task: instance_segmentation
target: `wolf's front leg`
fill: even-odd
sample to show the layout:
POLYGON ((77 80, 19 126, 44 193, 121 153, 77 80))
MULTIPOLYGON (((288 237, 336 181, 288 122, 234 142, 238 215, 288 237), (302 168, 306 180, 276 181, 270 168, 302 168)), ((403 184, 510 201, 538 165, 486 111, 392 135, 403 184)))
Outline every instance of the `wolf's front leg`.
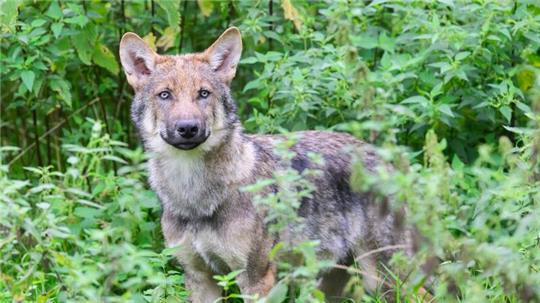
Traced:
POLYGON ((194 303, 206 303, 219 302, 221 297, 221 290, 218 286, 216 282, 213 278, 213 274, 209 271, 203 268, 198 268, 198 264, 192 264, 188 265, 184 265, 185 277, 185 283, 187 288, 190 293, 190 301, 194 303))
POLYGON ((189 233, 184 225, 176 218, 165 211, 161 218, 162 230, 168 247, 178 247, 178 251, 174 254, 185 271, 185 283, 186 287, 190 293, 190 301, 194 303, 210 303, 218 301, 221 297, 221 291, 213 277, 213 273, 209 267, 204 261, 200 255, 196 253, 192 245, 193 236, 189 233))

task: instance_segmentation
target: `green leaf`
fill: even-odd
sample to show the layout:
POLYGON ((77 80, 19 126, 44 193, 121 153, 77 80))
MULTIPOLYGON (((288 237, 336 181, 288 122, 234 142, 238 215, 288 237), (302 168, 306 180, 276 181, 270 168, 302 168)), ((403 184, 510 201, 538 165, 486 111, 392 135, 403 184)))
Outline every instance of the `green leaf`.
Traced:
POLYGON ((471 53, 467 51, 463 52, 459 52, 455 57, 455 60, 460 61, 461 61, 469 56, 471 53))
POLYGON ((505 105, 506 106, 501 106, 499 109, 500 112, 504 117, 508 123, 511 121, 512 115, 512 109, 509 107, 505 105))
POLYGON ((93 61, 98 65, 105 68, 109 71, 114 74, 118 74, 119 70, 119 66, 113 53, 104 45, 98 43, 95 48, 93 56, 93 61))
POLYGON ((23 0, 5 0, 0 2, 0 24, 2 28, 5 27, 12 30, 16 20, 18 13, 18 8, 22 1, 23 0))
POLYGON ((252 89, 259 87, 259 86, 261 83, 260 79, 256 79, 252 81, 251 81, 244 86, 243 92, 245 92, 252 89))
POLYGON ((31 26, 35 28, 35 27, 39 27, 43 25, 48 21, 44 19, 37 19, 33 21, 32 20, 31 26))
POLYGON ((380 48, 389 52, 393 52, 395 48, 395 41, 394 39, 387 36, 385 32, 384 32, 379 36, 379 40, 378 43, 380 48))
POLYGON ((168 247, 162 250, 161 254, 165 256, 173 256, 181 250, 181 246, 176 246, 172 247, 168 247))
POLYGON ((240 63, 243 64, 253 64, 259 62, 259 60, 255 57, 247 57, 249 58, 242 59, 240 63))
POLYGON ((66 81, 60 78, 54 78, 49 82, 49 86, 53 91, 57 92, 60 97, 61 100, 65 101, 65 104, 69 107, 73 106, 72 105, 72 98, 70 86, 69 82, 66 81))
POLYGON ((164 30, 162 35, 156 43, 156 45, 164 50, 166 50, 174 46, 175 39, 177 35, 176 31, 177 27, 178 26, 169 26, 164 30))
POLYGON ((85 26, 89 21, 88 17, 87 17, 83 15, 79 15, 77 16, 65 19, 65 22, 69 24, 75 24, 81 27, 81 28, 85 27, 85 26))
POLYGON ((377 37, 374 37, 374 36, 367 33, 364 33, 350 37, 351 41, 355 45, 362 48, 368 49, 372 49, 377 47, 378 45, 378 41, 377 37))
POLYGON ((60 19, 63 15, 61 8, 59 6, 57 1, 53 1, 49 7, 46 13, 46 15, 56 20, 60 19))
POLYGON ((25 71, 23 71, 20 76, 23 82, 23 83, 28 90, 28 91, 32 92, 32 88, 34 83, 35 78, 35 74, 33 71, 27 70, 25 71))
POLYGON ((404 104, 417 104, 426 105, 430 102, 423 96, 412 96, 399 103, 404 104))
POLYGON ((210 0, 197 0, 197 2, 202 14, 206 17, 210 16, 211 12, 212 13, 214 6, 212 1, 210 0))
POLYGON ((438 108, 439 111, 451 117, 453 117, 455 116, 450 106, 446 104, 441 104, 438 108))
POLYGON ((266 298, 266 303, 281 303, 286 299, 288 290, 288 286, 283 282, 281 281, 276 285, 272 288, 270 292, 266 298))
POLYGON ((91 65, 92 56, 94 52, 94 47, 97 37, 94 26, 89 25, 83 30, 73 36, 72 37, 72 42, 76 49, 79 57, 83 63, 87 65, 91 65))
POLYGON ((57 38, 60 36, 60 35, 64 26, 64 24, 62 23, 55 23, 51 25, 51 29, 56 39, 57 38))
POLYGON ((178 28, 179 23, 180 19, 180 15, 179 11, 180 5, 180 1, 166 0, 157 0, 157 4, 162 7, 165 12, 166 13, 169 26, 170 27, 174 28, 178 28))
POLYGON ((534 133, 535 131, 535 129, 529 128, 515 127, 507 126, 503 125, 504 128, 509 131, 517 134, 524 135, 529 135, 534 133))
POLYGON ((535 80, 536 76, 534 71, 531 67, 527 69, 523 69, 519 71, 516 75, 517 83, 520 89, 525 92, 526 91, 533 87, 535 80))
POLYGON ((74 215, 75 215, 82 218, 92 218, 100 216, 102 212, 101 210, 94 208, 87 207, 83 206, 82 206, 74 209, 74 215))
POLYGON ((452 159, 452 163, 451 164, 452 168, 457 171, 462 171, 465 166, 465 165, 457 155, 454 155, 452 159))

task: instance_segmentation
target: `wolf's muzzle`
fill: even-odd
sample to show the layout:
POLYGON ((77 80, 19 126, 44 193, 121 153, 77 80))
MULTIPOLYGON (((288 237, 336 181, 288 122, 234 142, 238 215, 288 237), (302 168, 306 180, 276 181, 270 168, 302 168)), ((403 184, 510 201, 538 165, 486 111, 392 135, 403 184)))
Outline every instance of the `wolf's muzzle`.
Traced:
POLYGON ((193 149, 201 144, 206 141, 210 134, 206 134, 206 130, 203 124, 198 120, 178 120, 172 125, 167 128, 166 134, 160 133, 163 140, 167 143, 179 149, 186 150, 193 149))

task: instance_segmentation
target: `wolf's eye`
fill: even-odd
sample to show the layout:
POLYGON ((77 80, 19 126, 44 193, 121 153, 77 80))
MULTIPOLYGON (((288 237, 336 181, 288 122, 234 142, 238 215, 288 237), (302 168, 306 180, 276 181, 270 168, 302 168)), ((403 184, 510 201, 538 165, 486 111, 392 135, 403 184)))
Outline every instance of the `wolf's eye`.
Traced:
POLYGON ((202 89, 199 92, 199 96, 204 99, 208 97, 210 94, 210 92, 208 90, 202 89))
POLYGON ((158 96, 163 100, 169 99, 170 97, 170 93, 167 91, 163 91, 159 93, 158 96))

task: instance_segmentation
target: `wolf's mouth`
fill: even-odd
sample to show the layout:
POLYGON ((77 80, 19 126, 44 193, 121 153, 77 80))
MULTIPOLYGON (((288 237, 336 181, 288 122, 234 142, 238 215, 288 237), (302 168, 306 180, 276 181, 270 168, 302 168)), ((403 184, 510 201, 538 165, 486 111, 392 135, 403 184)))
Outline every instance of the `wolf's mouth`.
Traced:
POLYGON ((183 150, 191 150, 195 148, 205 142, 210 135, 210 134, 199 139, 195 140, 178 140, 170 139, 166 136, 161 133, 160 134, 161 138, 168 144, 176 148, 183 150))
POLYGON ((170 144, 179 149, 185 150, 189 150, 193 149, 201 144, 203 142, 197 142, 193 143, 186 143, 170 144))

